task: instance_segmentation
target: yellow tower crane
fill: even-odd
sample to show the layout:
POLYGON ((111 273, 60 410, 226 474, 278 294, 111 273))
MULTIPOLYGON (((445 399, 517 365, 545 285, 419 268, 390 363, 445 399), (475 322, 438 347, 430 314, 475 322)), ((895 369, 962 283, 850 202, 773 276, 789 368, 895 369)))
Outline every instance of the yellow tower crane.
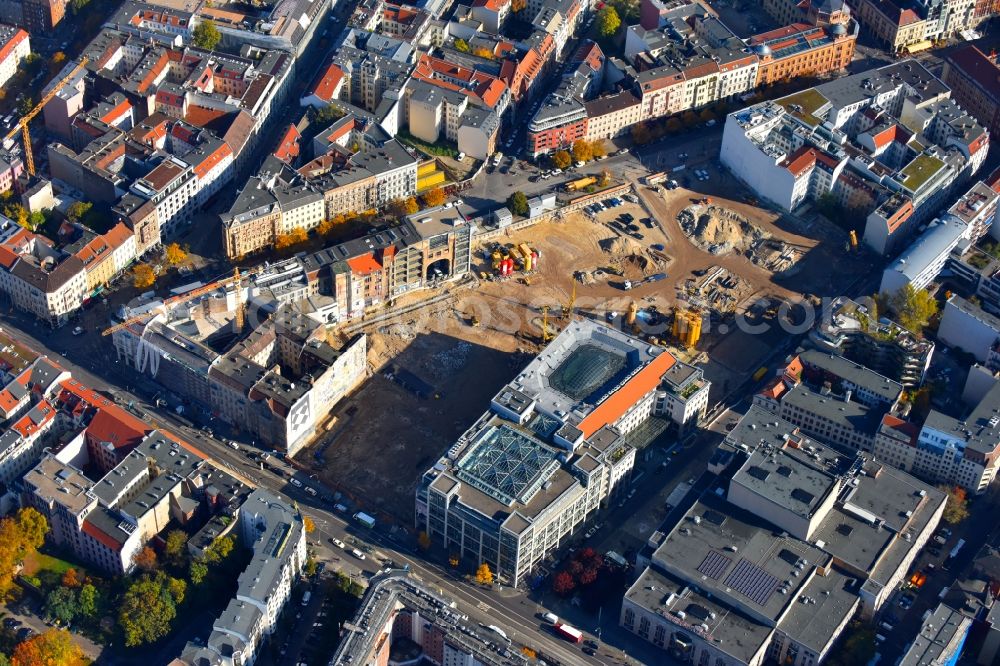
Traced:
POLYGON ((548 328, 548 313, 550 309, 548 305, 542 305, 541 308, 543 316, 542 327, 542 339, 543 343, 548 343, 552 338, 548 328))
POLYGON ((574 306, 575 306, 576 294, 576 280, 574 276, 570 298, 567 304, 563 308, 563 317, 565 318, 572 319, 574 306))
POLYGON ((78 74, 87 64, 89 58, 83 57, 68 74, 55 84, 49 92, 26 114, 19 119, 16 126, 2 139, 5 142, 21 131, 24 146, 25 160, 29 175, 33 177, 36 173, 35 168, 29 128, 30 121, 34 119, 43 109, 46 104, 58 93, 67 82, 78 74))

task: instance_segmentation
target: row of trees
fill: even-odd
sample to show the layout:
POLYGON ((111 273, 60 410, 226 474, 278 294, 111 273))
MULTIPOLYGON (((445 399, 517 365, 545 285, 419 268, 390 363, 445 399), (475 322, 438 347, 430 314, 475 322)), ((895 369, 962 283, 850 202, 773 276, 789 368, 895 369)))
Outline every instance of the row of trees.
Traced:
POLYGON ((604 141, 599 139, 592 141, 588 141, 581 139, 573 143, 569 150, 564 149, 554 152, 549 160, 555 168, 563 169, 567 168, 575 162, 586 162, 603 157, 607 154, 604 141))
MULTIPOLYGON (((141 262, 132 267, 133 285, 137 288, 144 289, 153 285, 157 278, 157 272, 153 265, 145 262, 141 262)), ((188 258, 189 248, 175 242, 167 245, 164 254, 164 258, 168 266, 175 266, 183 262, 188 258)))
POLYGON ((722 106, 718 111, 708 108, 703 109, 699 112, 688 110, 677 116, 649 120, 634 124, 630 130, 632 141, 639 146, 656 141, 666 136, 675 135, 686 129, 690 129, 707 122, 718 119, 719 115, 725 112, 726 107, 722 106))

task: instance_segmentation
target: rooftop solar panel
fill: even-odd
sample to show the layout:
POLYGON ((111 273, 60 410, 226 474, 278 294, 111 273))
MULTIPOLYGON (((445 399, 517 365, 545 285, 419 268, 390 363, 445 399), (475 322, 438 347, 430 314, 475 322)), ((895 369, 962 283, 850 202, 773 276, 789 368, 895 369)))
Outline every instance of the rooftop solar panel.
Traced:
POLYGON ((697 569, 701 573, 713 579, 718 580, 732 562, 732 559, 714 550, 709 552, 697 569))
POLYGON ((726 585, 747 597, 753 602, 763 606, 778 587, 779 580, 755 564, 745 559, 741 559, 725 581, 726 585))

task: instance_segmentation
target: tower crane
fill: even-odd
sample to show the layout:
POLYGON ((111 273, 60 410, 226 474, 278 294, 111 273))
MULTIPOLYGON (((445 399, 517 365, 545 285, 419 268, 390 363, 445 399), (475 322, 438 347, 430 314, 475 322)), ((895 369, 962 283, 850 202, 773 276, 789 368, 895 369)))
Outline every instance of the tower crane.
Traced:
POLYGON ((62 88, 67 82, 78 74, 88 63, 88 57, 82 57, 70 72, 56 83, 29 112, 21 117, 17 123, 3 139, 4 142, 14 137, 17 133, 21 132, 24 146, 25 160, 28 172, 32 176, 36 174, 29 128, 30 122, 42 111, 44 107, 62 88))
MULTIPOLYGON (((237 267, 232 277, 222 279, 168 299, 163 304, 164 309, 176 304, 187 301, 231 284, 237 284, 236 305, 236 320, 237 332, 242 331, 245 318, 244 311, 245 306, 243 302, 241 286, 242 276, 237 267)), ((160 308, 128 318, 117 324, 102 331, 102 336, 107 336, 134 324, 144 322, 152 318, 160 308)))

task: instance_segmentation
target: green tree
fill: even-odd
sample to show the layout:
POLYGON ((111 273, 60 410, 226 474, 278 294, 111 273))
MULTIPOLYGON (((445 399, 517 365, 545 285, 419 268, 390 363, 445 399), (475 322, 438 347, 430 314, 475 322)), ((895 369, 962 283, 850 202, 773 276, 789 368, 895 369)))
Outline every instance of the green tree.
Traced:
POLYGON ((851 624, 843 634, 841 640, 831 651, 828 662, 831 666, 855 666, 859 664, 867 664, 875 654, 875 630, 856 622, 851 624))
POLYGON ((34 108, 34 103, 30 96, 26 95, 20 99, 17 104, 17 112, 22 116, 26 115, 34 108))
POLYGON ((313 123, 319 128, 323 128, 346 115, 337 107, 330 105, 326 106, 321 108, 314 114, 313 123))
POLYGON ((76 591, 70 588, 60 586, 53 589, 46 597, 44 609, 45 616, 55 620, 59 620, 62 624, 66 625, 70 624, 80 611, 76 591))
POLYGON ((616 34, 621 25, 621 19, 616 9, 610 5, 606 5, 598 12, 597 19, 597 27, 599 36, 605 39, 610 39, 616 34))
POLYGON ((552 156, 551 160, 554 166, 559 169, 565 169, 572 164, 572 156, 567 150, 557 150, 552 156))
POLYGON ((581 139, 575 142, 572 146, 572 154, 574 159, 579 162, 585 162, 590 161, 593 157, 593 149, 590 142, 581 139))
POLYGON ((193 37, 195 47, 207 50, 214 50, 223 37, 212 20, 201 21, 194 30, 193 37))
POLYGON ((510 195, 507 201, 507 207, 513 215, 523 216, 527 214, 529 209, 526 195, 522 192, 518 191, 510 195))
POLYGON ((77 201, 70 205, 67 210, 67 218, 72 222, 79 222, 85 218, 91 210, 94 205, 90 202, 77 201))
POLYGON ((610 5, 614 8, 625 23, 630 25, 638 22, 640 17, 640 4, 638 0, 611 0, 610 5))
POLYGON ((12 583, 13 575, 16 565, 24 561, 27 556, 36 551, 44 542, 45 535, 48 531, 48 524, 45 518, 35 509, 28 507, 20 509, 16 515, 0 518, 0 598, 8 591, 12 583))
POLYGON ((77 598, 79 613, 85 617, 92 618, 96 616, 98 610, 99 600, 99 593, 97 589, 94 585, 87 583, 81 587, 77 598))
POLYGON ((235 543, 232 536, 226 536, 218 539, 206 550, 205 557, 206 562, 210 564, 216 564, 227 558, 234 548, 235 543))
POLYGON ((311 577, 315 575, 317 570, 318 564, 315 558, 310 557, 306 562, 304 569, 307 576, 311 577))
POLYGON ((928 291, 915 289, 912 284, 908 283, 889 298, 889 307, 895 313, 897 322, 914 334, 920 335, 923 329, 938 310, 938 303, 928 291))
POLYGON ((631 137, 634 143, 638 145, 643 145, 649 143, 652 137, 648 124, 644 122, 641 122, 634 125, 630 128, 631 137))
POLYGON ((131 584, 123 597, 118 618, 119 625, 124 635, 126 647, 131 647, 156 641, 170 633, 172 622, 176 616, 179 601, 175 595, 179 591, 183 600, 183 588, 171 583, 177 579, 170 579, 165 573, 159 572, 155 575, 145 574, 131 584))
POLYGON ((166 537, 164 552, 168 560, 176 566, 182 565, 185 561, 187 552, 186 547, 188 537, 186 533, 178 529, 169 531, 166 537))
POLYGON ((680 132, 683 128, 683 124, 677 117, 672 117, 667 119, 664 126, 665 131, 670 134, 676 134, 680 132))
POLYGON ((14 650, 11 659, 12 666, 81 666, 86 662, 82 650, 72 639, 69 632, 64 629, 50 629, 21 642, 14 650))
POLYGON ((957 486, 951 486, 943 485, 938 487, 947 495, 946 506, 942 516, 945 521, 954 525, 962 522, 969 517, 968 504, 966 492, 964 488, 957 486))
POLYGON ((32 231, 36 231, 46 223, 46 217, 41 211, 34 211, 29 214, 27 228, 32 231))
POLYGON ((455 49, 461 52, 470 52, 470 47, 467 41, 458 37, 453 44, 455 49))
POLYGON ((4 653, 0 651, 0 666, 11 666, 10 658, 4 653))
POLYGON ((189 578, 192 584, 196 585, 200 585, 207 576, 209 571, 207 566, 202 560, 192 560, 189 564, 189 578))
POLYGON ((492 585, 494 578, 494 576, 488 564, 484 562, 477 569, 475 576, 477 582, 483 585, 492 585))

